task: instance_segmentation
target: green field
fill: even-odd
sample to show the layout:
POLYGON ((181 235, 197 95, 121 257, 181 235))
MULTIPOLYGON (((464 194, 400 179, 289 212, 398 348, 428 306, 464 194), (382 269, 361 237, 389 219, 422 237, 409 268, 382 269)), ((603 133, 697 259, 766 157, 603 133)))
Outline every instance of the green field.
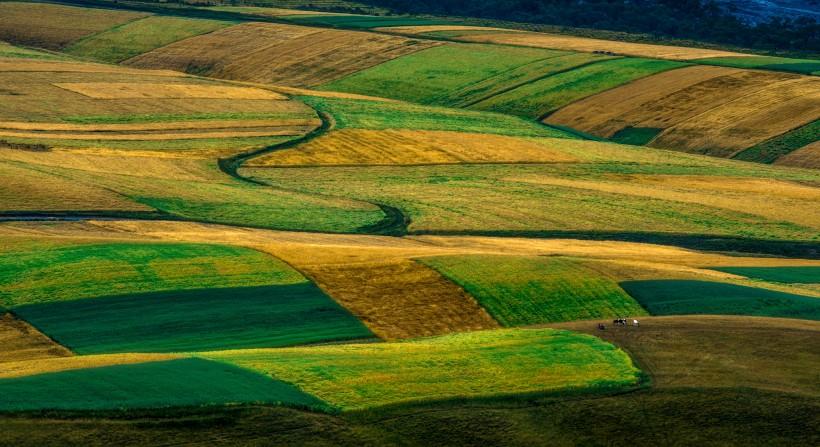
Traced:
POLYGON ((17 314, 61 344, 81 354, 140 352, 174 352, 286 346, 325 341, 369 338, 373 336, 362 323, 310 282, 273 286, 222 288, 146 293, 22 306, 14 309, 17 314))
POLYGON ((227 362, 258 371, 293 384, 327 402, 343 409, 359 409, 410 401, 420 401, 545 392, 587 388, 610 389, 635 385, 640 374, 626 354, 597 338, 566 331, 540 330, 501 330, 457 334, 405 342, 260 350, 231 351, 203 354, 208 358, 227 362))
POLYGON ((773 163, 779 158, 794 151, 812 143, 820 139, 820 119, 811 123, 763 142, 736 154, 733 158, 740 160, 768 163, 773 163))
POLYGON ((49 53, 41 51, 15 46, 2 41, 0 41, 0 58, 15 58, 38 59, 63 59, 66 58, 58 54, 49 53))
MULTIPOLYGON (((606 160, 617 152, 626 157, 659 156, 657 166, 644 157, 642 164, 626 162, 572 163, 553 165, 498 165, 380 166, 329 168, 247 168, 242 173, 279 185, 308 192, 330 194, 385 204, 401 209, 411 218, 409 232, 587 232, 591 233, 612 232, 717 235, 776 240, 817 240, 818 230, 788 222, 787 217, 767 218, 736 210, 724 209, 710 205, 712 191, 703 192, 703 203, 686 203, 678 200, 619 193, 619 188, 608 191, 537 182, 539 178, 593 181, 632 174, 711 175, 718 184, 731 172, 748 176, 745 165, 737 170, 676 165, 675 154, 670 152, 654 153, 651 149, 584 142, 577 154, 582 157, 595 154, 606 160), (531 182, 517 180, 529 177, 536 179, 531 182)), ((563 141, 576 145, 574 140, 554 140, 554 147, 562 148, 563 141)), ((808 172, 778 170, 785 175, 802 175, 808 172)), ((771 201, 786 200, 774 196, 771 201)), ((737 200, 745 200, 739 193, 737 200)))
POLYGON ((121 365, 44 374, 18 378, 0 379, 0 411, 47 410, 63 409, 70 410, 108 410, 210 405, 244 403, 267 403, 303 407, 323 407, 322 402, 292 386, 237 367, 198 359, 182 359, 176 360, 127 365, 121 365))
POLYGON ((0 253, 0 303, 10 307, 30 304, 72 300, 117 294, 127 295, 136 293, 220 287, 237 287, 296 284, 304 282, 304 277, 281 261, 256 251, 239 247, 215 245, 167 243, 123 243, 69 244, 64 242, 45 246, 38 244, 24 250, 14 249, 0 253))
POLYGON ((820 298, 797 295, 764 289, 717 282, 682 280, 648 280, 646 281, 628 281, 620 283, 623 288, 653 315, 677 315, 698 314, 763 316, 815 320, 820 320, 820 298))
POLYGON ((531 118, 540 118, 566 105, 586 97, 659 72, 685 66, 686 64, 671 61, 636 58, 620 58, 587 65, 571 71, 560 73, 538 80, 472 105, 473 109, 503 113, 531 118))
POLYGON ((647 144, 664 130, 663 129, 655 128, 631 127, 627 127, 620 130, 613 135, 610 139, 615 142, 622 144, 638 145, 642 146, 647 144))
POLYGON ((138 55, 183 39, 211 32, 233 24, 233 22, 193 19, 165 16, 150 16, 145 18, 125 23, 74 42, 65 50, 68 54, 113 63, 117 63, 138 55))
POLYGON ((396 99, 423 104, 450 106, 472 103, 503 91, 562 70, 601 59, 606 57, 591 54, 491 45, 448 44, 431 48, 398 58, 322 86, 322 90, 349 92, 396 99))
POLYGON ((712 269, 746 277, 766 281, 784 283, 809 284, 815 283, 820 284, 820 267, 814 266, 795 266, 793 267, 721 267, 712 269))
POLYGON ((616 282, 582 263, 570 258, 489 256, 474 255, 469 256, 425 258, 421 262, 435 269, 470 293, 494 318, 505 326, 517 326, 553 322, 593 319, 631 315, 645 315, 646 311, 620 288, 616 282))
POLYGON ((311 97, 298 98, 311 106, 333 116, 338 129, 351 128, 380 130, 389 129, 437 130, 483 133, 513 136, 535 136, 559 138, 577 138, 573 134, 516 117, 499 114, 402 103, 391 103, 375 101, 311 97))
POLYGON ((809 75, 816 75, 820 74, 820 60, 808 59, 798 59, 781 57, 765 56, 744 56, 742 57, 723 57, 699 59, 696 62, 700 64, 704 64, 743 68, 762 69, 791 72, 809 75))

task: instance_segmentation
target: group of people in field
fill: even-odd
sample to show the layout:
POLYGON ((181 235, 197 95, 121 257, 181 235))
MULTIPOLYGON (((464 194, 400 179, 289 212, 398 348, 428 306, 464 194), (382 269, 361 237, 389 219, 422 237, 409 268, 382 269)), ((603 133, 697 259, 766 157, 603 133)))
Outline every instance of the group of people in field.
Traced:
MULTIPOLYGON (((618 318, 613 320, 613 325, 618 326, 629 326, 629 319, 625 317, 623 318, 618 318)), ((603 323, 598 323, 598 330, 605 330, 607 326, 603 323)), ((637 319, 632 319, 632 326, 639 327, 640 323, 637 319)))

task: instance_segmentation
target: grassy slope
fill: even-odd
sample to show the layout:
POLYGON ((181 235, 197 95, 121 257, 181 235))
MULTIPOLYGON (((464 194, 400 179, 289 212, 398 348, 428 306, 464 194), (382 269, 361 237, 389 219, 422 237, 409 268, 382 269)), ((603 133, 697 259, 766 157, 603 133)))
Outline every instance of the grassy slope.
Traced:
POLYGON ((681 67, 686 65, 678 62, 636 58, 623 58, 600 62, 563 73, 550 76, 480 102, 470 107, 479 110, 485 110, 532 118, 539 118, 577 100, 655 73, 681 67))
POLYGON ((804 266, 797 266, 793 267, 721 267, 712 269, 760 280, 774 282, 803 284, 820 283, 820 267, 804 266))
POLYGON ((820 139, 820 119, 811 123, 763 142, 736 154, 733 158, 740 160, 769 163, 773 163, 779 158, 814 142, 820 139))
POLYGON ((311 283, 303 282, 298 284, 258 287, 224 288, 127 295, 17 307, 14 312, 54 339, 78 353, 87 354, 129 352, 172 352, 288 346, 323 341, 365 338, 373 336, 362 323, 311 283))
POLYGON ((0 58, 16 58, 39 59, 51 59, 55 60, 59 59, 63 59, 63 57, 59 55, 31 49, 14 46, 5 42, 0 41, 0 58))
POLYGON ((476 255, 470 256, 425 258, 421 261, 434 268, 461 286, 483 305, 493 317, 505 326, 516 326, 552 322, 604 318, 626 315, 645 315, 645 311, 612 280, 579 262, 570 259, 545 257, 525 258, 497 257, 476 255))
POLYGON ((676 315, 699 314, 766 316, 815 320, 820 320, 820 299, 769 290, 715 282, 680 280, 623 281, 620 285, 653 315, 676 315))
POLYGON ((363 445, 446 446, 461 447, 467 445, 527 446, 548 443, 552 446, 609 445, 613 439, 628 439, 630 445, 655 447, 676 442, 696 442, 699 446, 754 445, 788 446, 815 445, 819 442, 820 406, 816 398, 746 389, 684 389, 680 390, 657 390, 601 397, 558 399, 501 400, 471 404, 431 404, 406 408, 382 408, 377 411, 333 416, 284 408, 249 408, 197 409, 96 417, 92 419, 70 414, 43 416, 0 416, 0 443, 24 447, 39 447, 56 444, 89 447, 132 444, 153 445, 199 444, 217 446, 296 445, 359 447, 363 445))
POLYGON ((210 32, 233 24, 229 22, 161 16, 152 16, 117 26, 72 43, 65 51, 72 55, 89 58, 111 63, 117 63, 162 46, 190 37, 210 32))
POLYGON ((565 390, 573 388, 616 388, 635 384, 638 379, 638 371, 624 353, 593 337, 582 336, 569 332, 546 330, 498 330, 452 335, 407 342, 364 345, 346 345, 289 349, 207 353, 205 357, 228 362, 265 373, 294 384, 332 404, 345 409, 365 408, 401 402, 565 390))
POLYGON ((299 99, 311 106, 332 115, 339 129, 348 128, 371 129, 376 130, 391 129, 438 130, 483 133, 514 136, 533 136, 567 138, 577 138, 572 134, 515 117, 500 114, 479 112, 401 103, 391 103, 375 101, 312 97, 299 97, 299 99))
POLYGON ((517 79, 507 79, 506 75, 522 67, 531 67, 535 74, 524 71, 521 76, 536 76, 545 74, 539 62, 566 55, 566 52, 487 45, 450 44, 434 47, 387 62, 322 86, 323 90, 350 92, 397 99, 424 104, 449 105, 470 99, 494 88, 501 88, 517 79), (486 80, 494 80, 481 91, 475 91, 465 95, 464 89, 486 80))
POLYGON ((28 249, 13 249, 0 254, 0 303, 10 307, 28 304, 80 299, 107 295, 220 287, 238 287, 295 284, 305 282, 304 277, 279 260, 249 249, 228 246, 193 244, 122 243, 84 244, 55 243, 50 246, 35 245, 28 249))
POLYGON ((289 385, 236 367, 198 359, 181 359, 172 361, 103 367, 0 380, 0 411, 19 410, 71 409, 88 410, 206 405, 251 402, 280 403, 299 406, 322 406, 321 402, 289 385))

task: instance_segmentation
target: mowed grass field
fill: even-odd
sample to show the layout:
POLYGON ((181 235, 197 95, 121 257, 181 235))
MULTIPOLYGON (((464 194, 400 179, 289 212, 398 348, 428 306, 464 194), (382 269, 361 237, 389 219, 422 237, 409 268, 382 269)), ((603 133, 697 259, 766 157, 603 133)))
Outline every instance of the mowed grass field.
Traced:
POLYGON ((497 320, 505 326, 518 326, 563 321, 585 320, 599 318, 645 315, 646 311, 619 287, 617 282, 581 261, 569 258, 547 257, 506 257, 473 255, 463 256, 426 258, 421 260, 464 288, 469 293, 497 320))
POLYGON ((301 407, 322 407, 321 401, 298 390, 291 385, 233 366, 199 359, 180 359, 127 365, 118 365, 29 376, 16 378, 0 379, 0 389, 4 398, 0 402, 0 411, 49 410, 67 409, 76 410, 108 410, 186 406, 220 405, 242 403, 260 403, 289 405, 301 407))
POLYGON ((784 149, 768 147, 764 142, 770 140, 777 141, 780 135, 816 121, 820 113, 820 103, 816 94, 819 80, 813 77, 788 74, 717 67, 695 66, 656 74, 575 102, 549 116, 545 121, 550 124, 566 126, 603 137, 612 137, 624 129, 655 129, 656 135, 646 141, 650 146, 674 149, 726 157, 736 156, 745 160, 770 162, 778 156, 798 147, 784 149), (740 151, 762 143, 761 148, 740 151))
POLYGON ((314 86, 334 80, 400 56, 427 48, 437 43, 369 33, 266 23, 244 23, 199 36, 182 40, 146 53, 128 60, 126 65, 142 68, 162 68, 225 79, 271 83, 297 87, 314 86), (257 63, 265 60, 277 60, 276 64, 257 63))
POLYGON ((678 315, 699 314, 763 316, 812 320, 820 320, 820 298, 798 295, 765 289, 717 282, 682 280, 646 280, 620 282, 621 287, 625 290, 653 315, 678 315))
POLYGON ((326 341, 372 338, 372 334, 359 321, 310 282, 305 280, 296 284, 253 287, 215 288, 134 294, 21 306, 14 309, 16 313, 52 338, 73 351, 82 354, 145 352, 175 352, 288 346, 326 341))
POLYGON ((801 59, 767 56, 737 56, 733 57, 724 57, 700 59, 698 63, 731 67, 772 70, 792 72, 809 75, 816 75, 820 74, 820 61, 811 59, 801 59))
POLYGON ((22 305, 74 300, 119 294, 124 295, 147 292, 172 291, 221 287, 225 288, 238 287, 299 284, 306 281, 301 275, 276 258, 250 249, 223 245, 117 242, 102 243, 76 242, 65 240, 61 242, 54 241, 46 244, 31 242, 29 246, 15 247, 0 254, 0 298, 0 303, 10 308, 22 305))
POLYGON ((566 391, 576 389, 615 389, 637 385, 640 373, 625 353, 595 338, 570 332, 543 329, 539 330, 503 330, 458 334, 406 342, 363 345, 347 345, 271 350, 232 351, 202 354, 206 357, 252 369, 296 385, 300 388, 341 409, 350 410, 411 401, 458 399, 473 397, 566 391))
POLYGON ((323 90, 350 92, 392 98, 416 103, 449 106, 460 106, 477 102, 499 93, 533 81, 553 73, 608 58, 600 55, 578 54, 556 51, 485 45, 448 44, 431 48, 387 62, 322 86, 323 90))

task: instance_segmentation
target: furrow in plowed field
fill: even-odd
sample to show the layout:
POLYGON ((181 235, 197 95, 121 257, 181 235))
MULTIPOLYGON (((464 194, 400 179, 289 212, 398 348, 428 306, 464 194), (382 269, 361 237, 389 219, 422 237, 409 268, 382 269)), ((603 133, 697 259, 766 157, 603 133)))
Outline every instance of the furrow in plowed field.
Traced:
POLYGON ((9 367, 7 362, 14 362, 34 360, 41 360, 33 363, 39 363, 43 359, 72 356, 71 352, 47 337, 26 322, 16 318, 11 314, 0 314, 0 360, 1 368, 0 377, 4 376, 9 367))
POLYGON ((375 263, 298 266, 310 275, 312 279, 332 297, 353 313, 379 337, 389 340, 437 335, 455 332, 495 328, 499 326, 476 301, 460 288, 449 282, 432 269, 410 260, 399 260, 375 263))
POLYGON ((274 83, 299 87, 312 86, 328 82, 406 54, 412 53, 438 44, 399 37, 369 33, 335 30, 276 24, 256 23, 245 23, 208 34, 183 40, 125 61, 127 65, 143 68, 164 68, 228 79, 274 83))

